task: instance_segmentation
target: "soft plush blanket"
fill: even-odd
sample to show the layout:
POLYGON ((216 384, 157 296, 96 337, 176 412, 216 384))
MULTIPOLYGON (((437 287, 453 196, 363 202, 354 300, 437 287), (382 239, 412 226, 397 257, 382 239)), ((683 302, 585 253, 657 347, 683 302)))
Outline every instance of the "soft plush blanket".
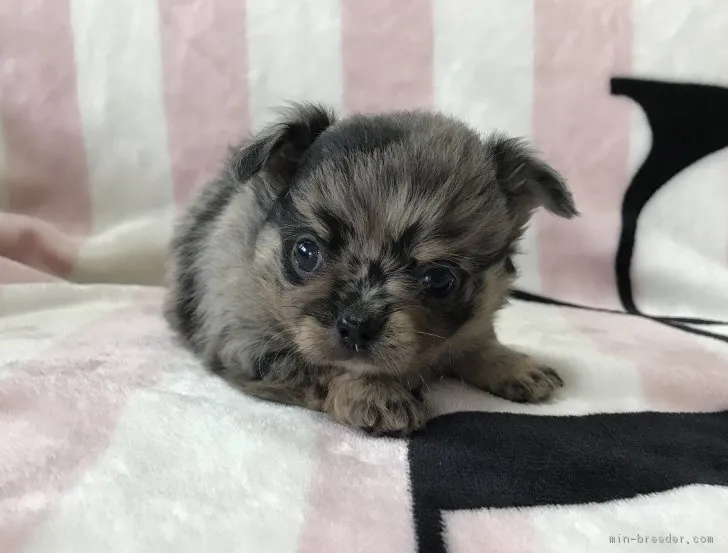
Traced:
POLYGON ((660 551, 728 551, 728 55, 728 14, 721 0, 313 0, 298 3, 279 0, 0 0, 0 552, 297 552, 458 553, 660 551), (436 108, 461 117, 485 132, 497 128, 531 138, 569 181, 583 216, 570 223, 539 213, 524 239, 514 299, 498 320, 500 339, 559 368, 566 385, 552 402, 535 406, 516 405, 448 380, 431 385, 428 396, 435 416, 426 429, 409 440, 372 439, 313 413, 245 398, 205 370, 175 340, 160 316, 163 253, 173 218, 199 184, 214 171, 229 142, 262 125, 283 99, 324 101, 344 113, 409 107, 436 108))

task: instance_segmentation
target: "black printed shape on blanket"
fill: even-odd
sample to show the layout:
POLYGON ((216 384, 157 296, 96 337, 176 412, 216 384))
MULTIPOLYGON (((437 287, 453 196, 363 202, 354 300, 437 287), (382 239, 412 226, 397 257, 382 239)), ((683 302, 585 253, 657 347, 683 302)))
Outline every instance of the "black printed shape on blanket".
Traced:
POLYGON ((419 553, 447 553, 443 532, 442 511, 451 510, 581 504, 631 498, 640 495, 660 492, 693 484, 728 486, 728 411, 708 413, 666 413, 644 412, 574 416, 542 416, 504 413, 462 412, 436 417, 410 440, 408 450, 415 531, 419 553))
POLYGON ((728 146, 728 89, 718 86, 658 81, 629 78, 612 78, 611 83, 611 94, 631 98, 643 109, 652 131, 652 144, 649 153, 629 184, 622 203, 622 229, 615 264, 618 291, 622 305, 628 312, 637 313, 630 277, 639 216, 650 199, 676 175, 698 161, 728 146))

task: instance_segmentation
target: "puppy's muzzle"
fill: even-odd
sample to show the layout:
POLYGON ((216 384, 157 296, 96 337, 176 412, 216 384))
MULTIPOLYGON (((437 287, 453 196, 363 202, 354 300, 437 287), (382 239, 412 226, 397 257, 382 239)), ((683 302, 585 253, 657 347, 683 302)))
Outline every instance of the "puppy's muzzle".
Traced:
POLYGON ((366 352, 377 339, 384 325, 384 320, 383 318, 361 313, 346 312, 337 319, 337 328, 341 342, 346 349, 359 353, 366 352))

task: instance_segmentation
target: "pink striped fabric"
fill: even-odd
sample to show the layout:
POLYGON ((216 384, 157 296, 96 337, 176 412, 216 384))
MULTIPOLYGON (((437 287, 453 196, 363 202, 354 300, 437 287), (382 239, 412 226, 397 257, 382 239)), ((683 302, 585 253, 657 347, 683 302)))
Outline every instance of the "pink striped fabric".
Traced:
POLYGON ((405 444, 398 440, 383 440, 372 448, 372 443, 341 428, 325 426, 320 429, 317 464, 308 492, 304 526, 299 543, 299 553, 317 553, 323 551, 336 551, 338 544, 345 542, 355 543, 363 551, 375 551, 383 553, 395 553, 414 550, 415 539, 411 523, 411 506, 408 492, 407 453, 405 444), (351 500, 342 502, 339 498, 348 496, 351 500))
POLYGON ((247 53, 245 35, 245 2, 200 2, 193 0, 159 0, 167 123, 176 204, 183 206, 195 188, 214 174, 225 153, 227 146, 249 132, 249 118, 247 101, 247 53))
POLYGON ((532 526, 530 513, 526 510, 506 509, 500 510, 472 510, 450 513, 446 514, 446 524, 447 539, 450 553, 539 553, 544 550, 544 544, 540 543, 537 533, 532 526))
MULTIPOLYGON (((500 0, 469 4, 459 11, 438 2, 315 0, 304 9, 261 2, 158 0, 156 31, 134 55, 150 57, 145 75, 158 75, 161 87, 134 88, 141 112, 159 116, 166 128, 152 136, 121 135, 118 149, 98 113, 106 114, 109 125, 122 125, 130 106, 120 104, 122 96, 103 89, 121 77, 93 79, 95 59, 120 55, 119 37, 105 44, 101 33, 89 38, 78 29, 98 28, 114 10, 93 10, 86 0, 40 1, 20 4, 6 0, 0 4, 2 71, 0 75, 0 205, 6 213, 0 223, 0 254, 5 260, 0 282, 71 277, 85 283, 116 278, 98 263, 115 266, 114 251, 131 268, 117 271, 119 282, 162 282, 161 262, 150 276, 149 255, 163 256, 163 239, 155 238, 153 253, 139 246, 139 233, 169 235, 172 216, 159 217, 160 203, 168 201, 163 176, 170 173, 173 192, 168 210, 183 208, 193 191, 215 172, 229 145, 272 116, 267 110, 283 100, 326 98, 345 112, 447 107, 484 132, 492 130, 481 115, 491 113, 501 127, 510 123, 496 114, 512 112, 519 133, 531 135, 548 160, 568 178, 583 216, 574 222, 539 213, 522 264, 529 291, 569 301, 605 307, 618 307, 614 262, 619 237, 621 202, 631 177, 647 151, 648 124, 632 101, 609 94, 610 77, 631 75, 678 81, 683 71, 688 79, 720 85, 726 72, 720 58, 701 58, 699 69, 687 69, 681 53, 699 50, 698 40, 706 40, 715 51, 724 39, 719 27, 711 23, 698 39, 689 29, 677 34, 670 58, 653 54, 663 34, 644 0, 597 1, 583 4, 559 0, 530 0, 528 10, 500 0), (165 136, 169 156, 145 173, 143 152, 159 152, 165 136), (480 48, 488 65, 477 65, 478 87, 462 67, 480 48), (289 78, 275 52, 278 38, 285 56, 291 57, 289 78), (131 166, 130 179, 109 180, 112 171, 131 166), (488 24, 488 32, 478 35, 468 24, 473 20, 488 24), (134 274, 130 250, 136 254, 147 269, 134 274), (494 37, 490 21, 503 20, 503 37, 494 37), (112 148, 107 155, 128 156, 109 164, 98 144, 112 148), (474 44, 459 42, 458 25, 462 25, 474 44), (291 37, 303 37, 309 44, 298 50, 291 37), (116 199, 133 196, 132 210, 116 199), (532 113, 530 133, 527 126, 528 97, 532 113), (509 105, 508 87, 518 91, 509 105), (83 23, 73 33, 73 16, 83 23), (518 48, 508 32, 518 33, 518 48), (109 213, 118 202, 120 216, 109 213), (80 264, 79 250, 89 252, 80 264)), ((674 242, 684 227, 672 225, 661 203, 659 216, 647 214, 648 225, 639 229, 634 276, 636 299, 659 313, 717 317, 728 313, 728 294, 716 287, 705 300, 705 275, 691 281, 687 256, 674 242), (677 275, 652 274, 650 257, 656 252, 663 258, 685 257, 677 275), (687 283, 686 296, 675 309, 670 297, 660 297, 650 285, 673 290, 672 281, 687 283)), ((701 271, 710 270, 710 279, 728 278, 724 247, 695 249, 701 271)), ((709 8, 685 9, 683 3, 667 0, 662 13, 678 22, 711 18, 709 8)), ((728 243, 728 228, 713 209, 699 227, 721 244, 728 243)), ((149 28, 131 19, 125 31, 147 33, 149 28)), ((123 132, 139 132, 139 121, 123 132)))
POLYGON ((0 421, 4 436, 14 436, 16 424, 22 420, 28 433, 26 447, 3 455, 3 469, 0 473, 0 489, 2 493, 0 504, 0 540, 6 553, 14 553, 22 551, 32 532, 55 507, 63 492, 74 484, 106 449, 113 435, 115 425, 124 408, 126 400, 136 390, 152 383, 166 366, 171 344, 167 330, 157 315, 159 294, 144 293, 133 299, 130 306, 120 308, 82 328, 78 332, 26 361, 3 366, 9 377, 0 380, 0 404, 5 415, 0 421), (115 337, 115 345, 121 354, 110 358, 97 345, 111 335, 115 337), (44 499, 38 504, 29 503, 21 509, 22 499, 41 494, 44 499), (124 350, 136 352, 135 357, 123 356, 124 350))
POLYGON ((354 0, 342 0, 342 13, 343 101, 346 111, 373 111, 412 108, 428 108, 432 106, 433 95, 432 70, 433 46, 433 33, 432 8, 430 0, 419 2, 403 2, 396 0, 376 0, 365 2, 354 0))
POLYGON ((609 77, 629 73, 632 29, 630 0, 599 0, 588 3, 577 3, 566 0, 546 1, 535 1, 535 44, 534 137, 550 161, 568 177, 583 218, 575 221, 562 221, 543 215, 538 217, 540 271, 544 292, 553 297, 562 297, 604 307, 617 307, 613 262, 617 245, 621 200, 628 181, 629 107, 626 100, 609 97, 609 77))
POLYGON ((2 258, 0 261, 0 273, 3 275, 2 282, 4 284, 39 283, 42 282, 55 281, 60 280, 55 277, 47 273, 8 258, 2 258))
MULTIPOLYGON (((28 273, 63 277, 70 272, 80 242, 87 234, 91 224, 92 208, 90 204, 85 155, 77 102, 72 31, 69 20, 69 0, 41 0, 31 3, 21 3, 5 0, 0 3, 0 118, 4 147, 6 174, 0 175, 1 185, 6 188, 8 210, 18 215, 11 219, 4 215, 0 229, 0 256, 32 268, 28 273)), ((0 284, 6 278, 0 273, 0 284)))
POLYGON ((653 409, 681 411, 714 411, 724 407, 728 396, 728 384, 726 359, 716 352, 706 349, 702 339, 664 326, 656 325, 643 319, 630 317, 616 317, 588 312, 570 311, 567 315, 574 327, 590 338, 598 349, 608 355, 630 361, 639 370, 643 393, 653 409), (685 378, 684 370, 689 370, 690 378, 685 378))

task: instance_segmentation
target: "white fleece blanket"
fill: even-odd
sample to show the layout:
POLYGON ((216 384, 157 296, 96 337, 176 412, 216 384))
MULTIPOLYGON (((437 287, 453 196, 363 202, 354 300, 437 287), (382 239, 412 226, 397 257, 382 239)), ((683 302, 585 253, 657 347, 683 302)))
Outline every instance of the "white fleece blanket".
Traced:
MULTIPOLYGON (((431 402, 438 417, 426 431, 413 440, 374 439, 327 421, 325 416, 243 397, 206 371, 175 342, 159 317, 161 290, 154 288, 42 284, 5 287, 0 298, 0 369, 0 540, 3 552, 129 551, 312 553, 356 552, 613 551, 616 539, 674 536, 691 544, 687 550, 725 551, 728 509, 728 435, 728 413, 716 419, 652 420, 642 412, 710 412, 726 407, 728 346, 631 316, 602 314, 516 302, 504 312, 499 327, 503 340, 559 366, 567 386, 553 403, 540 406, 519 406, 449 381, 432 387, 431 402), (588 413, 626 413, 624 421, 590 420, 588 413), (532 423, 526 415, 554 416, 545 428, 532 423), (517 419, 493 420, 494 411, 517 419)), ((638 548, 647 551, 664 551, 659 542, 638 548)))
POLYGON ((425 553, 672 551, 728 551, 728 58, 728 13, 722 0, 312 0, 300 3, 281 0, 0 0, 0 553, 96 552, 425 553), (500 319, 501 339, 558 367, 567 384, 551 404, 518 406, 450 381, 433 386, 429 396, 436 418, 412 440, 371 439, 305 411, 254 401, 231 390, 176 344, 159 315, 163 254, 174 217, 195 187, 213 172, 228 143, 269 120, 271 108, 288 99, 328 102, 342 113, 416 107, 442 109, 478 127, 530 137, 569 181, 583 217, 567 222, 539 213, 524 240, 516 298, 500 319))

